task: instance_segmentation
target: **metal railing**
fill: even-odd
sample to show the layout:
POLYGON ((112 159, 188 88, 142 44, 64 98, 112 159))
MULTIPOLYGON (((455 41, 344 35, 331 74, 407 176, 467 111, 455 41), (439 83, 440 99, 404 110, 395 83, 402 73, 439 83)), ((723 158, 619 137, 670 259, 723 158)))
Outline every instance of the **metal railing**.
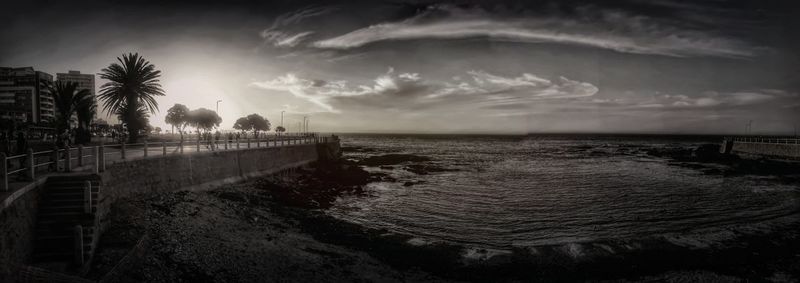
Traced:
POLYGON ((759 143, 780 144, 791 144, 795 145, 800 144, 800 138, 796 138, 774 137, 736 137, 731 139, 735 142, 750 143, 759 143))
POLYGON ((263 135, 256 138, 234 139, 218 139, 206 140, 198 139, 179 141, 150 142, 146 140, 141 143, 131 144, 103 144, 85 147, 82 146, 50 150, 35 152, 30 148, 26 154, 8 156, 4 153, 0 153, 0 185, 0 191, 9 191, 9 180, 16 176, 17 181, 26 182, 33 181, 37 174, 56 172, 69 172, 74 169, 87 170, 87 165, 92 165, 91 169, 96 173, 104 171, 107 163, 178 154, 187 154, 199 152, 229 151, 256 148, 276 147, 306 144, 325 143, 337 140, 336 136, 323 136, 318 133, 286 133, 282 134, 263 135))

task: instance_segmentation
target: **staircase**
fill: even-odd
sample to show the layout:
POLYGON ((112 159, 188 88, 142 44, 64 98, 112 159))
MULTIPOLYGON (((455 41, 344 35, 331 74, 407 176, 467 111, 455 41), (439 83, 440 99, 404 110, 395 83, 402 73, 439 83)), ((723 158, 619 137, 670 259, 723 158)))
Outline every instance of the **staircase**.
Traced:
POLYGON ((48 177, 40 204, 37 220, 33 259, 34 265, 61 271, 81 269, 89 260, 94 251, 97 239, 97 226, 96 215, 100 183, 100 178, 96 175, 69 175, 67 176, 54 176, 48 177), (83 255, 80 259, 76 254, 76 225, 82 225, 83 241, 82 245, 83 255), (85 186, 88 180, 91 184, 91 213, 85 212, 86 196, 85 186))

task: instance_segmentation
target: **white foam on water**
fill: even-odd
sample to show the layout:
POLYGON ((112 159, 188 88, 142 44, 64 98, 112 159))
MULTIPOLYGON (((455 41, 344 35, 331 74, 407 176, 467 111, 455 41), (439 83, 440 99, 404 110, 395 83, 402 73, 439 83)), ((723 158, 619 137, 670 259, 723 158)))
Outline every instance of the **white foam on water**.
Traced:
POLYGON ((576 259, 580 257, 584 256, 583 249, 582 245, 577 243, 570 243, 563 246, 562 245, 562 250, 567 254, 576 259))
POLYGON ((434 242, 424 239, 414 237, 416 238, 412 238, 406 241, 409 244, 415 246, 423 246, 432 244, 434 242))
POLYGON ((508 255, 512 253, 512 252, 508 250, 479 248, 472 247, 466 248, 462 251, 462 257, 468 260, 483 261, 491 259, 493 257, 501 255, 508 255))

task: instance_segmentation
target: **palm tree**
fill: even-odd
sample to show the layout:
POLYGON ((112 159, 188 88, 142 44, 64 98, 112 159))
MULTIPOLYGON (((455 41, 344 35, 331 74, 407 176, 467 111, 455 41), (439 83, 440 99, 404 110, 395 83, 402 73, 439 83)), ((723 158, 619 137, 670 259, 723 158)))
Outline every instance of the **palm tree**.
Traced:
POLYGON ((88 100, 91 100, 91 95, 89 91, 85 89, 79 90, 77 82, 71 82, 57 81, 54 83, 45 85, 45 86, 53 97, 56 110, 56 125, 59 131, 68 130, 70 126, 70 121, 73 115, 81 104, 88 100))
POLYGON ((103 102, 103 108, 109 113, 118 114, 123 122, 128 125, 129 137, 129 142, 136 142, 139 132, 142 128, 141 122, 143 112, 153 114, 159 109, 155 97, 165 95, 159 82, 161 71, 155 69, 155 66, 136 53, 130 53, 117 58, 118 63, 114 63, 102 70, 100 77, 110 81, 101 86, 99 97, 103 102))
POLYGON ((94 101, 91 96, 87 96, 86 98, 79 101, 76 107, 76 111, 78 123, 78 135, 76 135, 77 143, 81 144, 89 142, 91 138, 90 130, 91 123, 95 116, 97 107, 94 101))
POLYGON ((116 114, 119 120, 124 120, 122 119, 128 115, 135 118, 126 122, 127 131, 129 142, 132 142, 130 138, 131 135, 138 134, 140 130, 145 129, 149 126, 149 113, 147 107, 141 104, 139 105, 138 109, 134 110, 128 109, 128 105, 126 104, 116 110, 118 111, 113 114, 116 114))

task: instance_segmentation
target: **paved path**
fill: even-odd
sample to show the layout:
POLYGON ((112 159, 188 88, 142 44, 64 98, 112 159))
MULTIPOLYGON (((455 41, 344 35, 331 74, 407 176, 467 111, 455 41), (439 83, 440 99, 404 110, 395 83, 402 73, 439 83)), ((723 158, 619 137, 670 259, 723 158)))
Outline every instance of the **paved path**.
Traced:
MULTIPOLYGON (((106 165, 127 160, 131 160, 144 158, 143 144, 126 145, 125 159, 122 158, 120 145, 104 145, 106 165)), ((32 182, 26 176, 26 171, 8 175, 8 191, 0 191, 0 201, 5 202, 11 200, 10 196, 32 182)), ((73 172, 92 172, 94 168, 94 146, 84 148, 83 156, 84 162, 82 166, 78 165, 77 148, 71 148, 71 166, 73 172)), ((212 151, 225 151, 224 142, 220 140, 213 149, 210 145, 201 143, 198 150, 196 141, 186 141, 183 146, 183 154, 194 154, 212 151)), ((310 138, 305 140, 294 137, 284 137, 276 142, 278 147, 314 143, 314 139, 310 138)), ((150 142, 148 146, 148 158, 162 156, 164 149, 161 142, 150 142)), ((37 167, 36 180, 43 176, 62 173, 65 165, 63 159, 59 161, 59 172, 48 171, 49 166, 37 167)), ((269 140, 262 140, 257 143, 253 141, 249 142, 250 148, 277 147, 274 138, 269 140)), ((167 142, 166 150, 168 155, 181 154, 178 142, 167 142)), ((36 164, 43 164, 52 160, 52 153, 35 154, 36 164)), ((9 160, 9 171, 19 169, 21 159, 9 160)), ((248 142, 239 140, 238 149, 248 149, 248 142)), ((228 151, 237 150, 237 145, 236 141, 231 141, 228 146, 228 151)), ((63 158, 63 153, 60 153, 60 158, 63 158)))

